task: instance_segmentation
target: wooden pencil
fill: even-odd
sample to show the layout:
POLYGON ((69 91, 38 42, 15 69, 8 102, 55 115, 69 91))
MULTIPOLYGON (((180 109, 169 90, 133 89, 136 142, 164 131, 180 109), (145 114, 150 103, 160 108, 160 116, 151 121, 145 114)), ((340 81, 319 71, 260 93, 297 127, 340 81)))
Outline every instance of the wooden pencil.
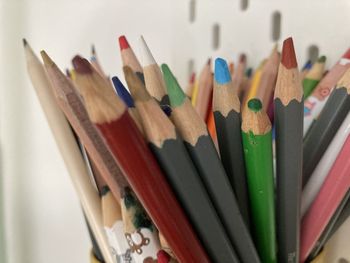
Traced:
POLYGON ((193 72, 190 77, 188 85, 186 89, 186 94, 191 101, 191 99, 193 94, 194 88, 196 78, 196 74, 197 73, 193 72))
POLYGON ((302 68, 300 72, 300 79, 302 80, 304 79, 306 75, 312 67, 313 64, 311 60, 310 60, 306 61, 306 62, 302 68))
POLYGON ((251 99, 256 97, 257 92, 259 84, 261 80, 262 74, 262 70, 266 61, 266 59, 264 59, 255 71, 252 78, 251 85, 247 91, 242 101, 243 102, 241 105, 242 108, 246 107, 247 102, 251 99))
POLYGON ((207 119, 208 113, 208 108, 210 101, 210 97, 212 93, 213 83, 213 79, 211 71, 211 59, 208 59, 208 60, 201 72, 199 76, 198 83, 198 92, 196 100, 196 103, 194 104, 195 108, 199 115, 204 121, 207 119))
POLYGON ((348 190, 344 197, 329 221, 329 222, 326 227, 317 241, 308 258, 308 262, 309 261, 315 258, 320 252, 325 244, 334 232, 334 228, 344 209, 346 209, 346 205, 349 203, 350 191, 350 190, 348 190))
POLYGON ((245 72, 247 64, 247 58, 245 54, 243 53, 241 54, 240 54, 236 69, 233 74, 232 79, 232 84, 237 93, 239 98, 241 98, 241 96, 243 93, 243 88, 242 86, 245 72))
POLYGON ((273 95, 276 83, 279 63, 280 59, 278 51, 278 47, 276 44, 266 62, 263 66, 262 70, 261 77, 256 93, 256 98, 260 99, 263 105, 263 109, 266 113, 267 112, 269 104, 273 98, 273 95))
POLYGON ((275 219, 274 196, 273 166, 272 155, 272 141, 271 124, 267 115, 262 110, 262 105, 259 99, 251 99, 248 103, 247 108, 244 109, 242 115, 242 137, 246 168, 251 210, 252 215, 253 235, 261 261, 266 263, 271 262, 277 262, 276 255, 276 242, 275 219))
POLYGON ((156 157, 162 169, 165 173, 177 196, 181 204, 184 208, 210 257, 216 262, 238 262, 236 254, 230 242, 211 202, 204 186, 190 158, 182 141, 176 133, 175 127, 147 91, 141 82, 132 71, 129 67, 124 67, 124 74, 130 90, 142 119, 143 127, 145 128, 147 140, 152 151, 156 157))
POLYGON ((349 67, 350 69, 350 47, 339 61, 335 64, 318 84, 309 97, 305 100, 304 107, 304 137, 305 137, 311 125, 317 118, 321 112, 330 94, 335 86, 337 82, 342 76, 349 67))
POLYGON ((91 47, 91 54, 90 61, 91 63, 101 76, 106 77, 104 78, 108 79, 107 75, 105 73, 102 68, 97 56, 95 47, 93 44, 91 47))
POLYGON ((342 124, 338 130, 332 141, 323 155, 309 179, 304 188, 302 193, 301 212, 301 216, 303 217, 309 208, 311 204, 314 200, 326 178, 345 142, 350 133, 350 113, 348 113, 342 124))
POLYGON ((233 83, 225 60, 218 58, 215 61, 215 77, 213 97, 213 109, 218 137, 220 156, 224 167, 236 196, 241 213, 248 228, 250 228, 250 222, 249 203, 243 152, 240 125, 241 125, 240 106, 237 90, 233 88, 233 83))
POLYGON ((326 56, 321 56, 313 65, 306 75, 304 79, 302 80, 304 93, 304 99, 305 99, 310 96, 310 95, 322 78, 324 73, 325 68, 326 56))
POLYGON ((247 228, 240 213, 236 199, 227 176, 219 158, 214 145, 208 133, 204 122, 192 106, 173 75, 167 65, 163 64, 162 69, 169 96, 171 106, 173 110, 171 118, 183 139, 186 147, 194 163, 205 186, 230 239, 235 248, 240 260, 247 262, 259 262, 259 260, 247 228))
POLYGON ((303 132, 303 92, 292 38, 287 38, 283 43, 281 62, 279 66, 278 75, 274 96, 274 102, 276 142, 276 202, 277 235, 278 257, 278 262, 298 262, 299 256, 300 207, 301 197, 302 174, 303 132))
POLYGON ((134 262, 132 256, 131 251, 124 235, 124 231, 120 205, 110 191, 107 185, 102 188, 101 195, 101 199, 103 215, 104 229, 109 242, 111 252, 115 262, 125 263, 134 262))
MULTIPOLYGON (((112 154, 104 142, 102 137, 93 124, 89 119, 88 114, 80 98, 71 82, 66 79, 63 74, 48 56, 45 52, 42 52, 42 56, 44 60, 46 69, 53 84, 53 86, 58 103, 73 127, 75 131, 86 148, 97 167, 103 178, 107 183, 109 187, 113 187, 114 191, 113 194, 118 201, 123 200, 125 193, 125 189, 129 189, 129 185, 121 171, 112 154)), ((108 86, 106 80, 95 71, 95 74, 99 76, 100 82, 108 86)), ((155 246, 152 242, 148 245, 158 248, 154 253, 155 255, 159 249, 159 247, 157 241, 155 246)), ((110 88, 108 88, 108 96, 116 96, 110 88)), ((138 218, 132 218, 133 221, 141 220, 138 218)), ((153 226, 149 228, 153 231, 154 227, 153 226)), ((157 232, 152 234, 157 237, 157 232)))
POLYGON ((320 115, 310 131, 304 142, 304 147, 303 152, 304 156, 303 167, 303 185, 306 184, 315 168, 322 157, 332 139, 348 113, 350 109, 350 67, 340 79, 332 93, 329 97, 320 115))
POLYGON ((140 39, 140 43, 142 58, 142 63, 146 88, 152 97, 153 97, 162 105, 169 105, 169 99, 167 94, 163 77, 160 69, 152 54, 143 37, 141 35, 140 39))
POLYGON ((43 66, 25 39, 23 40, 28 72, 42 108, 44 112, 51 130, 53 134, 74 186, 87 219, 96 238, 100 246, 104 259, 109 263, 113 262, 106 237, 103 231, 102 214, 99 196, 90 181, 87 168, 81 154, 73 133, 66 119, 57 104, 48 79, 43 66))
POLYGON ((182 209, 180 207, 172 191, 154 157, 148 148, 142 136, 126 110, 125 106, 119 98, 115 96, 108 96, 107 92, 108 86, 98 80, 99 74, 93 74, 91 66, 85 59, 75 57, 73 61, 75 69, 77 72, 77 82, 85 101, 87 110, 91 120, 98 128, 108 144, 121 169, 123 170, 131 186, 137 195, 152 219, 169 243, 179 261, 188 262, 209 262, 207 255, 200 244, 182 209), (130 160, 134 160, 132 166, 130 160), (185 235, 186 239, 182 239, 185 235))
POLYGON ((123 35, 119 37, 119 44, 120 50, 123 66, 128 66, 132 68, 133 70, 141 80, 145 83, 145 81, 143 71, 140 63, 135 54, 133 50, 129 44, 127 38, 123 35))
POLYGON ((300 257, 301 263, 305 261, 334 213, 346 194, 350 187, 350 164, 349 160, 350 150, 350 137, 348 137, 331 170, 330 171, 315 200, 312 204, 309 210, 302 219, 301 230, 301 250, 300 257))

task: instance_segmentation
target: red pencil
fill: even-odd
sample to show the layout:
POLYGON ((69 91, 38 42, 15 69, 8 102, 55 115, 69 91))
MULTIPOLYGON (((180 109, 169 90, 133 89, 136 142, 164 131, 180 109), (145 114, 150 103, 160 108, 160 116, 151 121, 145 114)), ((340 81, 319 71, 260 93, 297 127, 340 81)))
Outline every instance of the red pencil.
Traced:
POLYGON ((85 101, 87 110, 91 119, 96 125, 104 137, 121 168, 125 174, 130 184, 152 219, 164 236, 173 250, 180 262, 191 262, 195 263, 199 262, 203 263, 210 262, 185 215, 178 203, 170 187, 160 169, 158 164, 146 144, 141 134, 128 113, 124 104, 117 96, 108 96, 109 92, 105 92, 109 87, 98 74, 95 73, 87 60, 78 56, 73 59, 73 64, 77 73, 76 80, 77 85, 85 101))

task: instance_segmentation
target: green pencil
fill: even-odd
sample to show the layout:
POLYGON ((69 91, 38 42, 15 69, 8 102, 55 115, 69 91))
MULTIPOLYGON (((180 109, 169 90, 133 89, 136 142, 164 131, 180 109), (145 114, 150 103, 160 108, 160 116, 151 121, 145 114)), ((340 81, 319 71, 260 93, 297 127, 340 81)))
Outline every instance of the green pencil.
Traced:
POLYGON ((325 56, 321 56, 317 61, 312 67, 303 80, 304 99, 308 97, 312 92, 322 78, 324 73, 326 58, 325 56))
POLYGON ((242 119, 242 136, 247 175, 249 196, 250 196, 253 230, 253 235, 261 261, 265 263, 277 263, 276 254, 275 213, 274 208, 274 189, 273 172, 272 149, 272 141, 271 124, 266 113, 262 111, 262 104, 260 100, 256 99, 251 99, 248 103, 248 107, 243 110, 242 119))

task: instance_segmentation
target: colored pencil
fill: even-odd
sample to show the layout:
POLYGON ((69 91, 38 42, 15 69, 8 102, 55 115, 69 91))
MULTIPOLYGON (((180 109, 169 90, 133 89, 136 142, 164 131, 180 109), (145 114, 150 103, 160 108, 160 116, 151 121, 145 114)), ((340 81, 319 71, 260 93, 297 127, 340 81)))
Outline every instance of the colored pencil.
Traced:
POLYGON ((246 94, 243 99, 243 103, 241 105, 242 108, 246 107, 247 102, 251 99, 256 97, 257 92, 259 84, 261 80, 262 74, 262 70, 266 61, 266 59, 264 59, 255 71, 252 78, 251 85, 247 91, 246 94))
POLYGON ((157 263, 177 263, 177 261, 170 256, 166 251, 162 250, 158 252, 157 257, 157 263))
POLYGON ((267 115, 262 110, 262 105, 259 99, 251 99, 248 103, 247 108, 244 109, 242 115, 242 137, 246 168, 252 218, 253 231, 253 235, 261 261, 265 263, 273 262, 277 262, 276 255, 276 235, 275 224, 274 191, 272 151, 272 141, 271 124, 267 115))
POLYGON ((247 58, 245 54, 243 53, 241 54, 240 54, 236 69, 233 74, 232 79, 232 84, 237 93, 239 98, 240 98, 243 93, 243 88, 242 86, 245 72, 247 64, 247 58))
POLYGON ((104 78, 108 79, 107 75, 104 72, 98 59, 96 52, 95 46, 93 44, 91 47, 91 54, 90 61, 91 63, 101 76, 106 77, 104 78))
POLYGON ((278 51, 278 47, 276 44, 266 62, 263 66, 262 70, 261 77, 256 93, 256 98, 257 98, 262 101, 263 106, 263 110, 266 112, 270 103, 273 99, 273 95, 276 83, 279 63, 280 61, 280 57, 278 51))
POLYGON ((342 124, 320 160, 305 186, 302 193, 301 212, 301 216, 303 216, 309 208, 311 204, 315 198, 334 163, 346 140, 350 133, 350 113, 348 113, 342 124))
POLYGON ((195 80, 192 94, 191 99, 191 103, 194 107, 196 105, 198 93, 198 80, 195 80))
POLYGON ((248 194, 244 160, 240 126, 241 125, 240 108, 240 102, 238 96, 237 90, 233 88, 233 83, 225 60, 219 58, 215 60, 215 77, 213 99, 213 109, 218 137, 220 156, 224 167, 236 196, 241 213, 248 228, 250 228, 250 218, 248 194))
POLYGON ((329 173, 316 198, 309 210, 302 219, 301 236, 301 255, 300 259, 303 263, 307 258, 326 226, 347 192, 350 187, 350 163, 348 159, 350 154, 350 137, 348 137, 332 168, 329 173))
POLYGON ((349 217, 328 242, 324 248, 325 258, 325 263, 332 262, 345 263, 350 262, 349 238, 350 234, 350 217, 349 217))
POLYGON ((298 262, 299 256, 300 207, 301 197, 302 174, 303 116, 303 92, 292 38, 287 38, 283 43, 283 47, 274 96, 274 102, 276 142, 276 202, 277 235, 278 255, 278 262, 298 262))
MULTIPOLYGON (((42 52, 42 56, 44 60, 46 69, 52 81, 58 103, 68 119, 92 158, 103 178, 107 183, 109 187, 113 187, 114 191, 113 194, 118 201, 122 202, 126 190, 130 187, 116 162, 112 154, 104 142, 100 134, 89 119, 88 114, 80 98, 71 82, 66 79, 63 74, 48 56, 46 53, 42 52)), ((108 88, 108 96, 116 96, 110 88, 105 79, 96 71, 94 71, 95 75, 98 75, 101 83, 105 84, 108 88)), ((154 246, 151 241, 148 245, 158 248, 154 253, 155 255, 159 249, 158 241, 154 246)), ((138 218, 132 218, 133 221, 141 220, 138 218)), ((151 226, 150 229, 153 230, 155 226, 151 226)), ((157 232, 152 235, 157 236, 157 232)))
POLYGON ((212 201, 231 241, 241 261, 248 262, 259 262, 259 260, 247 228, 240 213, 236 199, 227 176, 219 158, 214 145, 208 133, 204 122, 192 106, 173 75, 167 65, 163 64, 161 67, 164 77, 172 109, 172 118, 171 118, 183 139, 186 147, 198 171, 200 176, 208 191, 212 201))
POLYGON ((207 250, 214 262, 238 262, 236 254, 230 242, 210 200, 204 185, 202 183, 181 139, 177 136, 175 127, 147 91, 144 86, 129 67, 124 67, 124 74, 132 95, 135 100, 136 106, 142 118, 143 127, 145 128, 147 140, 152 151, 156 157, 162 169, 165 173, 176 194, 180 202, 184 208, 199 236, 204 246, 207 250))
POLYGON ((38 98, 56 142, 77 193, 87 219, 94 234, 100 246, 104 259, 109 263, 113 262, 109 249, 108 243, 102 228, 102 214, 99 196, 90 181, 87 168, 81 154, 73 133, 66 119, 55 101, 55 97, 51 89, 51 85, 48 79, 43 66, 25 39, 23 41, 28 72, 38 98))
POLYGON ((339 61, 333 66, 325 76, 319 83, 313 91, 311 95, 305 100, 304 107, 304 138, 311 125, 317 118, 321 112, 330 94, 338 81, 342 76, 349 67, 350 69, 350 47, 339 61))
POLYGON ((350 67, 340 79, 332 93, 329 97, 318 119, 310 130, 308 135, 304 142, 304 147, 303 151, 304 156, 303 169, 303 184, 306 184, 315 168, 322 157, 332 139, 348 113, 350 109, 350 67))
POLYGON ((135 122, 141 133, 144 134, 144 132, 139 114, 135 107, 134 102, 130 94, 126 88, 124 86, 118 77, 114 76, 113 78, 112 76, 112 82, 116 91, 118 95, 128 107, 128 112, 135 122))
POLYGON ((127 38, 123 35, 119 37, 119 44, 122 62, 124 66, 128 66, 132 68, 132 69, 144 83, 145 81, 143 71, 140 63, 135 54, 133 50, 129 44, 127 38))
POLYGON ((93 74, 91 66, 85 59, 74 57, 74 66, 80 83, 78 86, 85 101, 87 110, 91 120, 95 124, 102 134, 109 146, 120 167, 124 172, 131 186, 137 195, 152 219, 169 243, 179 261, 188 262, 209 262, 208 257, 199 242, 183 211, 180 207, 172 191, 154 157, 148 148, 141 134, 132 120, 121 100, 117 97, 108 96, 107 92, 108 86, 99 80, 99 74, 93 74), (133 160, 134 165, 130 165, 130 160, 133 160))
POLYGON ((140 41, 140 45, 142 52, 141 51, 142 57, 142 63, 145 81, 145 85, 148 91, 151 95, 153 97, 162 105, 169 105, 169 99, 167 94, 163 77, 159 67, 152 54, 143 37, 141 35, 140 41))
POLYGON ((301 81, 303 81, 304 99, 305 99, 310 96, 312 92, 317 85, 319 83, 323 76, 325 68, 326 57, 325 56, 321 56, 313 65, 306 75, 305 74, 305 78, 301 81))
MULTIPOLYGON (((339 222, 339 219, 344 209, 346 209, 346 205, 350 203, 350 198, 349 200, 350 194, 350 190, 348 190, 348 191, 334 213, 330 220, 325 229, 316 243, 309 256, 309 260, 311 260, 317 256, 320 252, 325 244, 329 239, 334 232, 335 232, 334 228, 336 227, 337 222, 339 222)), ((345 218, 342 223, 344 222, 346 218, 345 218)), ((350 207, 349 204, 348 207, 350 207)))
POLYGON ((196 102, 194 106, 200 117, 204 120, 206 120, 208 115, 208 107, 210 102, 210 98, 212 93, 213 85, 213 79, 211 71, 211 59, 208 59, 208 60, 201 72, 199 76, 198 83, 198 92, 196 102))
POLYGON ((104 186, 101 192, 101 198, 103 215, 104 229, 110 245, 110 249, 115 262, 125 263, 134 262, 131 254, 131 251, 124 235, 124 231, 120 205, 110 191, 108 186, 104 186))
POLYGON ((311 60, 308 60, 304 65, 300 73, 300 77, 302 81, 304 79, 306 75, 312 67, 313 64, 311 60))
POLYGON ((194 89, 195 82, 196 78, 196 76, 195 72, 193 72, 190 77, 187 88, 186 89, 186 94, 190 100, 191 100, 194 89))

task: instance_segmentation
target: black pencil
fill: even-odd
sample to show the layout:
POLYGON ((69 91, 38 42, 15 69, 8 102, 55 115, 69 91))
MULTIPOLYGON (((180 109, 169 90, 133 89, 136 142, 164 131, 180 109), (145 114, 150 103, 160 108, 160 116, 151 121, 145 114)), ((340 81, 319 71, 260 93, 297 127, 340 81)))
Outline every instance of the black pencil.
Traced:
POLYGON ((132 71, 130 67, 124 67, 124 75, 131 93, 135 101, 136 107, 141 117, 142 122, 150 148, 155 155, 162 168, 190 219, 198 234, 209 254, 215 262, 239 262, 235 252, 230 242, 210 200, 205 188, 201 181, 181 139, 177 136, 175 127, 156 102, 147 91, 139 79, 132 71))
POLYGON ((240 258, 244 262, 260 262, 251 238, 238 207, 237 201, 226 174, 216 151, 214 144, 209 135, 205 124, 193 107, 170 70, 167 65, 163 64, 162 69, 172 109, 172 119, 180 133, 184 141, 188 151, 205 185, 213 203, 240 258))
POLYGON ((303 95, 302 86, 297 65, 292 37, 284 41, 276 85, 274 99, 276 138, 276 155, 277 207, 276 211, 278 255, 278 262, 298 262, 299 258, 300 218, 300 213, 302 169, 303 118, 303 95))
POLYGON ((239 207, 244 220, 248 228, 250 228, 249 202, 246 177, 241 134, 240 102, 238 96, 237 89, 234 89, 229 70, 226 61, 220 58, 215 60, 215 65, 213 101, 213 109, 221 159, 226 172, 236 195, 239 207))
POLYGON ((345 118, 350 109, 350 69, 348 69, 337 83, 336 87, 332 92, 327 101, 320 115, 314 125, 310 129, 305 141, 303 150, 304 154, 303 167, 303 185, 306 184, 317 164, 319 162, 335 134, 345 118))

